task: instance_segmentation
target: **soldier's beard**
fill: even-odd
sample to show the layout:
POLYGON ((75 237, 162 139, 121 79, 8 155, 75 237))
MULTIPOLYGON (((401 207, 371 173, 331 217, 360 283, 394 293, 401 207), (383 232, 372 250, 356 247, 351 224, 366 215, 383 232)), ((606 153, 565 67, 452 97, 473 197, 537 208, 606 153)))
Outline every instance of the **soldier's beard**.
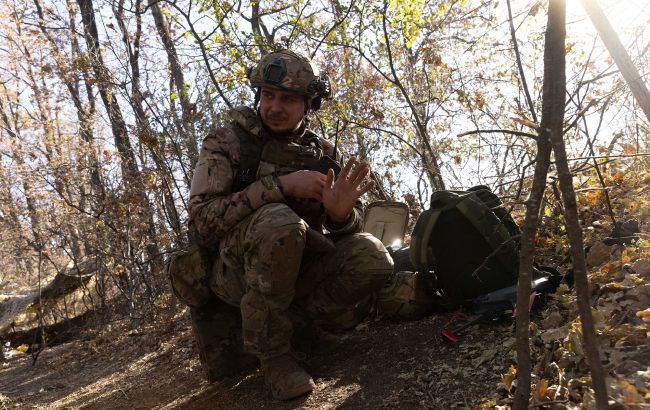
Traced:
POLYGON ((277 128, 270 125, 263 121, 264 126, 269 133, 271 135, 275 137, 290 137, 297 134, 302 134, 302 131, 304 131, 304 121, 301 119, 295 127, 291 128, 277 128))

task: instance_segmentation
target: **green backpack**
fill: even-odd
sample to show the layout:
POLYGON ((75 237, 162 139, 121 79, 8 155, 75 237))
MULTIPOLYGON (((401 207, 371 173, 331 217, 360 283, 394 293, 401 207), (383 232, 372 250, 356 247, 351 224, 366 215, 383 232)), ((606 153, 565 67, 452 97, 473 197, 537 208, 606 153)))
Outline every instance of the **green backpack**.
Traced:
POLYGON ((517 282, 518 274, 520 229, 507 210, 503 208, 500 199, 485 186, 477 186, 465 191, 437 191, 432 194, 430 208, 420 215, 412 234, 410 249, 410 259, 417 271, 422 273, 422 277, 430 291, 441 296, 444 301, 452 304, 461 303, 492 291, 510 286, 517 282))

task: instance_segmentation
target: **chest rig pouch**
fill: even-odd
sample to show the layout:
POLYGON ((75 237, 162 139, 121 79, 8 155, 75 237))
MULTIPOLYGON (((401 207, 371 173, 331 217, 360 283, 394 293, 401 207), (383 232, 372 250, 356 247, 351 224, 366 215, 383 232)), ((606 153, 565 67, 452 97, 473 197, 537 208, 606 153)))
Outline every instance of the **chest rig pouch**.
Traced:
POLYGON ((276 139, 271 139, 267 141, 262 150, 257 175, 260 178, 268 175, 281 176, 298 170, 313 169, 318 164, 323 154, 320 144, 317 137, 309 138, 307 134, 303 140, 307 140, 307 146, 290 140, 276 139))
MULTIPOLYGON (((268 175, 277 176, 285 175, 296 171, 316 168, 323 156, 323 151, 317 136, 309 131, 306 131, 304 136, 298 141, 278 139, 273 138, 267 141, 262 151, 257 173, 257 179, 268 175)), ((323 212, 320 202, 310 199, 289 197, 286 202, 295 212, 313 228, 319 229, 323 212)))

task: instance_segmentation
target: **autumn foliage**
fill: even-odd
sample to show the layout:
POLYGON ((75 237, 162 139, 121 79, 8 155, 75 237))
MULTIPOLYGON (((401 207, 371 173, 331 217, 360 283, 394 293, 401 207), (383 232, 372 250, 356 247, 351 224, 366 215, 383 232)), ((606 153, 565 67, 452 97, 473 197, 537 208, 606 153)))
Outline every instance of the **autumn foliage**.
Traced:
MULTIPOLYGON (((460 189, 479 184, 490 185, 523 224, 526 203, 531 193, 540 129, 546 1, 372 1, 274 2, 214 0, 145 1, 141 0, 0 0, 0 266, 0 303, 38 292, 59 275, 90 274, 76 291, 48 303, 40 303, 12 324, 18 330, 57 324, 90 312, 98 313, 98 324, 125 317, 137 325, 183 309, 169 292, 163 263, 171 251, 187 244, 187 196, 200 141, 210 128, 223 122, 227 108, 254 102, 246 80, 246 69, 273 47, 286 46, 306 53, 331 76, 334 98, 310 119, 310 128, 337 143, 341 152, 370 162, 379 187, 366 200, 395 199, 408 203, 413 223, 436 189, 460 189)), ((648 122, 596 33, 583 17, 568 20, 565 46, 567 85, 562 127, 586 251, 591 305, 610 396, 619 403, 641 406, 649 401, 648 374, 649 273, 650 163, 648 122)), ((531 349, 534 375, 531 404, 588 404, 593 399, 573 290, 565 284, 551 297, 547 308, 531 321, 531 349)), ((535 262, 557 267, 563 274, 571 272, 566 220, 555 159, 551 158, 549 177, 543 187, 538 231, 534 238, 535 262)), ((635 65, 647 71, 647 14, 640 15, 620 31, 635 65)), ((509 404, 515 391, 516 362, 502 370, 504 387, 475 405, 485 408, 509 404)), ((614 10, 614 1, 601 0, 614 10)))

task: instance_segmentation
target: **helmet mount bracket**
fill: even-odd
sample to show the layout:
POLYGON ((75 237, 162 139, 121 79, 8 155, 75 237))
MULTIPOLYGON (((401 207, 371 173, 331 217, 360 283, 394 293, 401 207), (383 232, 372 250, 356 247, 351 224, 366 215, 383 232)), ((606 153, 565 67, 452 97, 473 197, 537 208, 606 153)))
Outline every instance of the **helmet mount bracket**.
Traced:
POLYGON ((268 63, 264 69, 263 76, 264 81, 273 84, 280 84, 287 74, 287 68, 284 59, 280 58, 276 58, 268 63))

